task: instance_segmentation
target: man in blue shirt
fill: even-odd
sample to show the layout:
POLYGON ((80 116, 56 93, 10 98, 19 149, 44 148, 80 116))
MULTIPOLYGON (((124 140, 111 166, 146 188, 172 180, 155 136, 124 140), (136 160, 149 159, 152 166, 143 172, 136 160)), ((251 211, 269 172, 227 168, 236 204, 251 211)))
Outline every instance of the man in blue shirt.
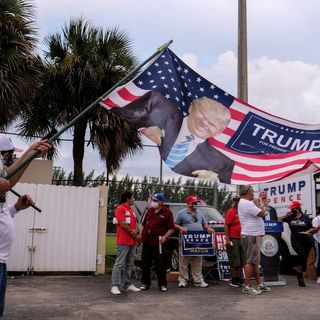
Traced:
MULTIPOLYGON (((210 234, 214 230, 210 227, 209 227, 200 209, 195 207, 198 203, 197 197, 193 195, 189 195, 186 199, 186 208, 179 211, 176 219, 175 224, 176 229, 180 231, 183 235, 189 231, 198 231, 207 230, 210 234)), ((181 256, 181 248, 180 246, 179 263, 179 288, 185 288, 189 279, 188 264, 191 263, 191 269, 192 277, 194 282, 194 286, 205 288, 209 285, 204 281, 202 273, 202 256, 181 256)))

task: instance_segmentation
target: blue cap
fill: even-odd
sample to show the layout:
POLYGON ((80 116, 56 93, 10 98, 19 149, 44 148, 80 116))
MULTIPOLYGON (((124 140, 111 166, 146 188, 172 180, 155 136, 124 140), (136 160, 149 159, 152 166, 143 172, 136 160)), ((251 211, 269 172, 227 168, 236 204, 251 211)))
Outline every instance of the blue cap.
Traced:
POLYGON ((165 200, 164 194, 162 193, 155 193, 152 197, 152 199, 156 201, 160 201, 164 202, 165 200))

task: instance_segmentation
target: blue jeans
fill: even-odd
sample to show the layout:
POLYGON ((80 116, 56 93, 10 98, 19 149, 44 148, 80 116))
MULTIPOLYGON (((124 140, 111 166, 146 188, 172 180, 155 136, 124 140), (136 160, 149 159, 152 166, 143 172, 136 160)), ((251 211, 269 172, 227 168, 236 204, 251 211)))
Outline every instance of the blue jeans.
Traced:
POLYGON ((133 245, 117 245, 117 256, 112 272, 112 286, 118 286, 118 288, 121 284, 121 273, 123 269, 124 271, 124 286, 125 290, 130 284, 131 286, 131 275, 134 263, 135 252, 136 250, 136 245, 132 246, 133 245))
POLYGON ((0 263, 0 317, 2 317, 3 316, 5 300, 6 284, 7 277, 6 270, 6 264, 2 263, 0 263))

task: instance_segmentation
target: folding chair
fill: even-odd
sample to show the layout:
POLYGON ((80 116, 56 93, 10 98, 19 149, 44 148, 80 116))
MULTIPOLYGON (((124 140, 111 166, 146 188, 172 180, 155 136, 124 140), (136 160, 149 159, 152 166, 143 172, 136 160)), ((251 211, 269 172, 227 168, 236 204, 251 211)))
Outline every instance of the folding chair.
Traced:
POLYGON ((217 266, 216 257, 214 256, 204 256, 202 262, 202 273, 205 281, 208 282, 215 284, 217 284, 217 283, 215 275, 217 270, 217 266))

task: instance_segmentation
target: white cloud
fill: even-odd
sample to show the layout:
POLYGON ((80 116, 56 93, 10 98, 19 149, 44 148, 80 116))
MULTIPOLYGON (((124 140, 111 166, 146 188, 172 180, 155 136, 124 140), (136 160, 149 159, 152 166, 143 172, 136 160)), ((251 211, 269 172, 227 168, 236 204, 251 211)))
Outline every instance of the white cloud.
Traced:
MULTIPOLYGON (((313 123, 320 123, 320 113, 316 111, 320 109, 320 66, 311 64, 300 61, 282 61, 265 57, 248 61, 248 91, 249 103, 258 108, 283 118, 298 122, 313 123)), ((236 95, 237 79, 237 58, 233 52, 229 51, 219 55, 216 63, 204 68, 199 65, 199 59, 195 54, 189 53, 182 54, 182 59, 195 70, 212 82, 233 95, 236 95)))

